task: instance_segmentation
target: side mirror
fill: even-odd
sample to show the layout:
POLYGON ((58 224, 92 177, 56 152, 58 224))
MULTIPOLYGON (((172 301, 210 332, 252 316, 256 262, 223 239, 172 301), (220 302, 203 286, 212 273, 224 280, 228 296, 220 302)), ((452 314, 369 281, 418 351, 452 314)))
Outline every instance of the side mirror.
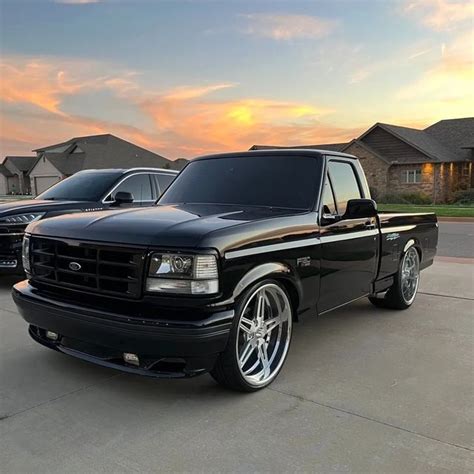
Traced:
POLYGON ((375 202, 371 199, 350 199, 347 203, 346 211, 342 219, 349 219, 366 218, 375 217, 377 214, 377 206, 375 202))
POLYGON ((120 191, 116 193, 113 205, 119 206, 122 204, 128 204, 133 203, 134 199, 132 193, 123 191, 120 191))

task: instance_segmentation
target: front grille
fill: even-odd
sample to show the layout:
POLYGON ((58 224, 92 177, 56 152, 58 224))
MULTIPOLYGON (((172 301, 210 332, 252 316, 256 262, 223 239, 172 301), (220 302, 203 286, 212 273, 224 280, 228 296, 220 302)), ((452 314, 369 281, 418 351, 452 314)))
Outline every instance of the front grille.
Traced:
POLYGON ((106 246, 74 241, 66 241, 35 237, 31 236, 30 241, 30 251, 32 279, 36 279, 52 285, 68 287, 85 291, 131 298, 139 298, 141 294, 143 268, 145 256, 145 250, 106 246))

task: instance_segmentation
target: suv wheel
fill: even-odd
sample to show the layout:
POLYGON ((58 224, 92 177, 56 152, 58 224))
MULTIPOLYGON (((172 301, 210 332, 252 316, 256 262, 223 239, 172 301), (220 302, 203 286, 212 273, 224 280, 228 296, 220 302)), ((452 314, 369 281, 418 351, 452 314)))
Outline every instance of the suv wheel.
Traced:
POLYGON ((272 280, 265 280, 247 290, 237 305, 234 324, 231 330, 226 350, 220 355, 211 374, 218 383, 235 390, 251 392, 268 386, 276 377, 284 364, 290 345, 292 333, 293 312, 289 297, 285 289, 279 282, 272 280))

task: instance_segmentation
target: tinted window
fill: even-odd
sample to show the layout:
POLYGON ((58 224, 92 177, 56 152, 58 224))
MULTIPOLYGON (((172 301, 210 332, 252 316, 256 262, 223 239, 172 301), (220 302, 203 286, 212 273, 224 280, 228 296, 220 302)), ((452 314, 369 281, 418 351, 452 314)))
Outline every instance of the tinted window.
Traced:
POLYGON ((131 176, 127 178, 113 191, 112 195, 112 199, 114 199, 117 192, 128 192, 132 194, 135 202, 148 201, 153 200, 150 179, 148 174, 137 174, 131 176))
POLYGON ((157 179, 159 186, 160 194, 162 194, 168 187, 175 178, 176 177, 175 175, 157 174, 155 176, 156 180, 157 179))
POLYGON ((343 215, 346 210, 348 200, 361 198, 361 194, 353 167, 348 163, 332 161, 329 164, 329 171, 331 178, 331 182, 334 190, 336 201, 338 214, 343 215))
POLYGON ((321 168, 321 160, 315 157, 303 156, 270 156, 248 155, 244 157, 225 157, 191 162, 179 175, 160 199, 159 204, 184 203, 212 203, 263 206, 280 207, 299 209, 312 209, 319 185, 321 168))
POLYGON ((326 178, 324 187, 323 192, 322 205, 323 203, 323 214, 336 214, 336 206, 332 189, 330 182, 328 178, 326 178))
POLYGON ((83 172, 80 172, 56 184, 41 194, 36 197, 36 199, 57 200, 69 200, 92 201, 99 201, 110 188, 120 175, 120 173, 83 172))

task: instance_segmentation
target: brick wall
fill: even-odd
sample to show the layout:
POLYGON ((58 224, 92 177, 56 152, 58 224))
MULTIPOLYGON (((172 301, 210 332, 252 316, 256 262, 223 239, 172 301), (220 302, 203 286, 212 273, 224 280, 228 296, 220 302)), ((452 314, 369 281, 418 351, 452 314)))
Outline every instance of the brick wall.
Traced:
POLYGON ((420 165, 391 165, 389 172, 388 185, 391 194, 422 193, 432 198, 434 189, 434 183, 435 165, 428 163, 420 165), (416 170, 421 169, 421 183, 404 183, 404 172, 408 170, 416 170))
POLYGON ((387 163, 376 156, 364 147, 356 143, 353 143, 343 152, 352 154, 358 157, 363 168, 370 188, 376 193, 375 199, 387 193, 387 178, 389 167, 387 163))

